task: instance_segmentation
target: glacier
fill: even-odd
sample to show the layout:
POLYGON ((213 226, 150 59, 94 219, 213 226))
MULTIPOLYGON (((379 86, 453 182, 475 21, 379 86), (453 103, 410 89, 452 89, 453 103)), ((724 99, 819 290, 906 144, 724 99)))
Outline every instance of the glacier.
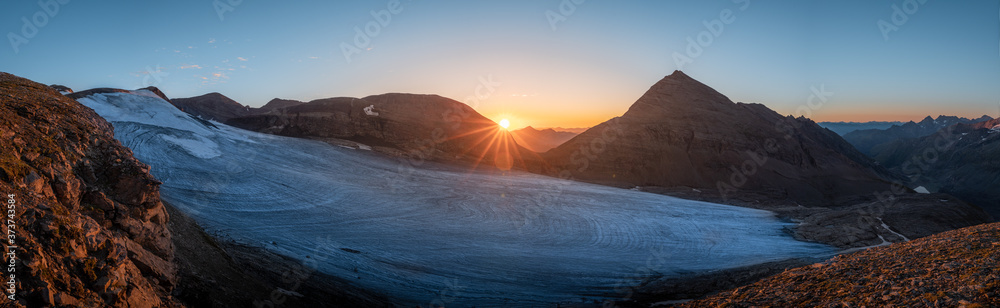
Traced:
POLYGON ((353 281, 357 285, 389 296, 403 305, 492 306, 545 306, 557 303, 597 303, 629 296, 625 288, 651 276, 673 276, 739 267, 786 259, 829 256, 835 252, 831 246, 797 241, 782 230, 790 223, 779 221, 772 212, 674 198, 656 194, 569 181, 520 172, 487 174, 429 162, 409 171, 399 160, 371 152, 343 148, 316 141, 261 134, 195 118, 148 91, 97 94, 77 99, 113 124, 116 138, 132 150, 137 158, 151 166, 151 172, 161 183, 161 198, 196 219, 206 230, 300 260, 322 272, 353 281))

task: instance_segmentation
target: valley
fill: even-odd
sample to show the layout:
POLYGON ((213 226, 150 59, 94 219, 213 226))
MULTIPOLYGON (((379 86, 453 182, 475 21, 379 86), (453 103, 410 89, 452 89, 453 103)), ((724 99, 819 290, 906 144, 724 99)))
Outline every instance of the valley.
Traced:
POLYGON ((193 217, 208 230, 306 262, 316 259, 324 273, 351 279, 352 283, 390 296, 403 304, 431 303, 451 286, 463 286, 459 292, 448 292, 452 304, 530 306, 546 303, 587 303, 594 306, 614 296, 616 284, 640 270, 651 256, 667 259, 655 275, 669 276, 746 266, 793 258, 823 258, 836 250, 829 246, 796 241, 782 229, 789 225, 770 212, 681 199, 590 184, 577 183, 515 171, 497 175, 429 163, 407 177, 393 182, 398 162, 364 150, 333 147, 325 143, 248 132, 218 123, 210 125, 192 118, 150 92, 96 94, 78 99, 114 124, 117 138, 153 167, 150 172, 162 182, 163 199, 193 217))

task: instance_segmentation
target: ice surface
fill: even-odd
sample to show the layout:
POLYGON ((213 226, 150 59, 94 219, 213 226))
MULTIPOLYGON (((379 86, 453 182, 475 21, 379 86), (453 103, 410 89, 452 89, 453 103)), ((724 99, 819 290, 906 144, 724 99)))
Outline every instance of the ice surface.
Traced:
POLYGON ((414 170, 398 161, 367 151, 346 150, 318 142, 260 134, 193 119, 160 98, 123 93, 96 94, 79 100, 114 124, 117 138, 152 168, 152 172, 162 183, 162 198, 200 221, 207 229, 317 265, 320 271, 352 280, 358 285, 387 294, 407 305, 488 306, 535 306, 625 297, 614 288, 636 284, 639 278, 652 275, 676 275, 736 267, 789 258, 827 255, 834 250, 827 246, 796 241, 781 230, 788 225, 777 220, 771 212, 691 201, 624 189, 573 182, 524 173, 497 175, 472 173, 428 163, 414 170))

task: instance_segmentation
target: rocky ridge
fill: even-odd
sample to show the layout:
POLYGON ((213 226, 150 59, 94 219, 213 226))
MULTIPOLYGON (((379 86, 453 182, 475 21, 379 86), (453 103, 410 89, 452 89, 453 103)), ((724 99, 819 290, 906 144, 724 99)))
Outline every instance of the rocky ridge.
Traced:
POLYGON ((878 155, 880 151, 880 147, 898 140, 902 140, 919 138, 933 134, 939 130, 952 125, 959 124, 968 124, 991 120, 992 118, 985 115, 977 119, 970 119, 952 116, 939 115, 936 119, 928 116, 919 122, 910 121, 901 125, 894 125, 886 129, 873 129, 857 130, 843 135, 843 138, 854 146, 860 151, 873 157, 878 155))
POLYGON ((169 296, 177 281, 171 237, 167 224, 169 217, 159 198, 158 183, 148 172, 149 167, 133 158, 130 151, 113 138, 111 125, 87 108, 47 86, 5 73, 0 73, 0 106, 2 117, 0 146, 3 150, 0 162, 0 191, 13 196, 17 207, 14 222, 17 246, 16 263, 16 306, 32 307, 55 306, 169 307, 179 305, 169 296))
POLYGON ((391 93, 360 98, 343 97, 315 100, 307 103, 274 109, 266 113, 230 119, 226 124, 249 130, 279 135, 323 140, 337 145, 371 149, 390 155, 408 158, 415 161, 434 160, 473 165, 476 169, 481 166, 491 169, 509 170, 513 168, 525 168, 529 164, 537 164, 537 155, 517 144, 509 133, 465 104, 441 96, 391 93), (341 140, 348 140, 356 144, 344 144, 341 140))
POLYGON ((305 102, 295 100, 291 100, 276 98, 274 98, 263 106, 258 109, 261 113, 283 108, 289 107, 297 105, 304 104, 305 102))
POLYGON ((832 131, 842 136, 848 133, 860 130, 874 129, 883 130, 895 125, 901 125, 905 123, 897 121, 871 121, 869 122, 818 122, 817 124, 832 131))
POLYGON ((242 105, 235 101, 217 92, 189 98, 176 98, 168 101, 181 110, 206 120, 214 120, 220 122, 224 122, 231 118, 249 115, 256 113, 255 109, 242 105))

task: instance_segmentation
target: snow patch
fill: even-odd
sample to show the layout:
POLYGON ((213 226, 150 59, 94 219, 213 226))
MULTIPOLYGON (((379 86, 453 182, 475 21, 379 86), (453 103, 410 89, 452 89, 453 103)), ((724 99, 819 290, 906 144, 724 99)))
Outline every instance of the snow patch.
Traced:
POLYGON ((364 111, 367 115, 372 116, 379 116, 379 113, 374 111, 375 106, 374 105, 370 105, 370 106, 364 108, 364 111))
POLYGON ((102 93, 90 95, 76 100, 82 104, 92 109, 109 122, 133 122, 174 129, 193 133, 197 135, 207 136, 216 135, 213 131, 204 125, 192 119, 188 115, 166 101, 151 92, 142 90, 131 93, 102 93))
POLYGON ((919 187, 914 188, 914 191, 921 194, 930 194, 929 190, 923 186, 919 186, 919 187))

